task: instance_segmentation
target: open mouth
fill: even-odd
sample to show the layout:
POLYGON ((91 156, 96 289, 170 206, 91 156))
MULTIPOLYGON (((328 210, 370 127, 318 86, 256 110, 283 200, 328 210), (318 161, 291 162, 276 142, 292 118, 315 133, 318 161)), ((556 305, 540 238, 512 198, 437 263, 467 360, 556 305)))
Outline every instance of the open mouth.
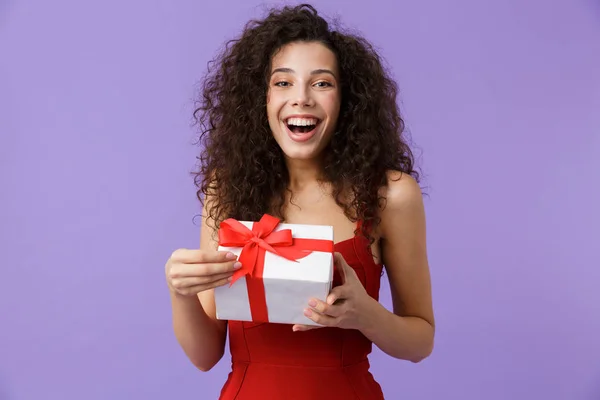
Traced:
POLYGON ((285 122, 290 132, 294 134, 300 135, 308 133, 314 130, 320 122, 320 120, 313 118, 288 118, 285 122))
POLYGON ((287 124, 288 128, 292 133, 299 134, 307 133, 311 131, 316 128, 316 124, 312 125, 299 126, 287 124))

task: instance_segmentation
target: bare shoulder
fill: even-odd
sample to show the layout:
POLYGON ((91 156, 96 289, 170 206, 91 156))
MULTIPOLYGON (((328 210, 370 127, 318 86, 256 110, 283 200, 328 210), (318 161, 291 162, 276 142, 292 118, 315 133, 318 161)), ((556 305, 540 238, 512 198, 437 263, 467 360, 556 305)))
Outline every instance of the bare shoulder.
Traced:
POLYGON ((396 223, 399 219, 406 220, 406 218, 415 218, 419 219, 424 217, 424 208, 422 190, 418 183, 411 175, 398 171, 392 171, 387 172, 387 186, 381 188, 380 194, 385 200, 380 211, 382 236, 385 236, 386 231, 393 227, 397 227, 396 223))

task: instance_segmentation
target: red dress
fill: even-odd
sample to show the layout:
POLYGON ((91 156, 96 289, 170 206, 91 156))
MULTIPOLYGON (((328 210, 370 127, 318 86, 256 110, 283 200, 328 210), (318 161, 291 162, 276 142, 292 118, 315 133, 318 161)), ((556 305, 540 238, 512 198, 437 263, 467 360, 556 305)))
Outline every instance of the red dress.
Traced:
MULTIPOLYGON (((229 321, 230 352, 232 356, 232 370, 221 392, 220 400, 347 400, 351 399, 372 400, 384 399, 382 390, 369 371, 368 356, 372 349, 372 344, 360 331, 336 328, 321 328, 300 332, 292 332, 292 325, 229 321)), ((375 263, 364 238, 356 236, 351 239, 335 244, 335 251, 340 252, 349 265, 354 269, 370 296, 378 300, 382 265, 375 263)), ((339 275, 336 270, 334 285, 340 284, 339 275)))

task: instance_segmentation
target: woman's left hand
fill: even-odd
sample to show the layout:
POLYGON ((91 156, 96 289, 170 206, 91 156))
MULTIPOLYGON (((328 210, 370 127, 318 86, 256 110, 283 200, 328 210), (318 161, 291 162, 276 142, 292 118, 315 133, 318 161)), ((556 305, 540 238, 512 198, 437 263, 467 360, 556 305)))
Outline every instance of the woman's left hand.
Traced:
POLYGON ((366 291, 353 268, 348 265, 340 253, 334 253, 334 262, 335 266, 340 272, 342 279, 342 285, 333 288, 325 302, 318 299, 310 299, 308 306, 304 311, 304 315, 322 326, 301 325, 297 324, 293 326, 293 331, 304 331, 317 328, 326 327, 335 327, 347 329, 356 329, 360 330, 367 326, 371 315, 373 307, 377 302, 366 291))

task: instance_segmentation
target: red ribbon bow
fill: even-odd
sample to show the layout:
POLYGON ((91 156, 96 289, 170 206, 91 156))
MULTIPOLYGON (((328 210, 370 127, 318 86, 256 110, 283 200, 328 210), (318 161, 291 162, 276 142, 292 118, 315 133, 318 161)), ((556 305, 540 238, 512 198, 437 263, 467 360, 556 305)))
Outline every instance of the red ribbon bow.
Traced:
POLYGON ((234 273, 231 285, 241 277, 245 275, 253 322, 268 322, 268 313, 263 278, 265 252, 268 251, 291 261, 296 261, 305 257, 314 251, 333 252, 334 247, 332 240, 304 239, 293 238, 291 229, 275 230, 281 221, 277 218, 265 213, 259 222, 254 222, 251 230, 237 220, 230 218, 222 222, 219 232, 219 245, 226 247, 243 247, 238 260, 243 266, 234 273))

